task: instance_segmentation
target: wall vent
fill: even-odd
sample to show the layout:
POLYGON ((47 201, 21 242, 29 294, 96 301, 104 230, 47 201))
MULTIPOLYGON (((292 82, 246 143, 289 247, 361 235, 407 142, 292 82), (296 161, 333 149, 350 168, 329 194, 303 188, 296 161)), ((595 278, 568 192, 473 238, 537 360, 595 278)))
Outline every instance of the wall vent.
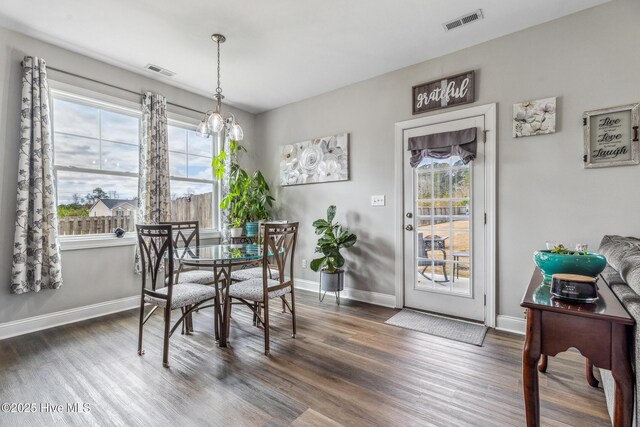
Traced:
POLYGON ((169 70, 163 68, 156 65, 151 64, 147 64, 144 68, 155 73, 158 73, 168 77, 171 77, 175 75, 175 73, 169 70))
POLYGON ((449 31, 456 28, 466 25, 470 24, 479 20, 483 19, 483 13, 481 9, 478 10, 442 24, 445 31, 449 31))

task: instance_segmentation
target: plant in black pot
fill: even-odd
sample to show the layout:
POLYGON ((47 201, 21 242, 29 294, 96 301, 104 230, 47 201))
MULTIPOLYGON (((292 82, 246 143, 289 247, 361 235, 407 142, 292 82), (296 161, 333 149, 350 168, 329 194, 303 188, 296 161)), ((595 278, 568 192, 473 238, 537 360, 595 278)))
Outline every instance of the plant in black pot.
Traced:
MULTIPOLYGON (((332 205, 327 210, 327 218, 314 221, 315 233, 320 236, 315 252, 322 255, 322 256, 313 260, 310 265, 311 269, 316 272, 320 271, 320 290, 326 292, 335 292, 338 305, 340 302, 338 293, 344 289, 344 270, 341 268, 345 265, 345 260, 340 252, 342 249, 351 247, 357 242, 357 236, 341 225, 334 221, 336 210, 336 206, 332 205)), ((320 299, 322 302, 323 296, 320 299)))

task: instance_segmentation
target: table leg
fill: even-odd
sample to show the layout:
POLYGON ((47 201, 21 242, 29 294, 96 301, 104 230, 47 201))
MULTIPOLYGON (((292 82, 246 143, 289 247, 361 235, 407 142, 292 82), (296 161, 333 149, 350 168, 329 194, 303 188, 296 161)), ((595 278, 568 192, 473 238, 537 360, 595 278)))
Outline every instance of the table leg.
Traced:
POLYGON ((540 357, 539 364, 538 362, 537 368, 539 372, 544 373, 546 372, 548 363, 548 359, 547 355, 542 354, 540 357))
POLYGON ((594 364, 588 359, 586 359, 585 364, 585 372, 587 381, 590 386, 597 388, 599 384, 599 382, 595 377, 593 373, 594 364))
POLYGON ((633 399, 633 375, 629 358, 626 326, 621 324, 612 324, 611 372, 615 382, 614 427, 629 427, 632 425, 633 399))
POLYGON ((540 423, 538 377, 536 366, 540 358, 541 343, 540 314, 539 310, 528 309, 526 334, 522 360, 523 366, 523 384, 527 427, 539 427, 540 423))
POLYGON ((220 298, 219 304, 221 305, 219 325, 220 334, 219 347, 226 347, 228 339, 228 330, 230 307, 228 300, 228 293, 231 280, 230 278, 231 274, 231 265, 225 265, 218 267, 221 269, 219 279, 216 286, 225 285, 219 292, 220 298))

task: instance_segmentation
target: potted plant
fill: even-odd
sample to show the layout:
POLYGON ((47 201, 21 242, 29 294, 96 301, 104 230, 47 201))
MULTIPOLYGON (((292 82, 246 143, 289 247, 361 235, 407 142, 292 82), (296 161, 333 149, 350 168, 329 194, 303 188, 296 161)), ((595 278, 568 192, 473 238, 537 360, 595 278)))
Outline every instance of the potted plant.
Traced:
POLYGON ((231 237, 241 237, 243 232, 243 220, 240 218, 230 218, 229 224, 230 228, 230 233, 231 237))
POLYGON ((344 271, 342 268, 345 262, 343 257, 340 252, 342 249, 352 247, 356 242, 357 236, 336 222, 334 222, 336 211, 336 206, 332 205, 327 210, 327 218, 314 221, 315 233, 320 236, 315 252, 321 254, 322 256, 311 261, 310 268, 316 272, 320 271, 320 289, 326 292, 338 292, 344 290, 344 271))
POLYGON ((230 216, 241 220, 245 222, 246 235, 252 237, 258 235, 258 221, 269 219, 269 214, 268 209, 272 207, 274 199, 270 194, 270 189, 264 177, 260 171, 256 171, 253 175, 249 175, 245 170, 236 165, 232 165, 231 176, 229 182, 229 192, 225 198, 221 201, 220 207, 223 209, 230 209, 230 216))

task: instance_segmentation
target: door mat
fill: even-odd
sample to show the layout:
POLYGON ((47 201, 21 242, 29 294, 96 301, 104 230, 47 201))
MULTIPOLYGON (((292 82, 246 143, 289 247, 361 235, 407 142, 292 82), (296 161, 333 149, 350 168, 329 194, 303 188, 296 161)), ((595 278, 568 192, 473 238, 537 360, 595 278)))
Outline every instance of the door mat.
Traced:
POLYGON ((429 314, 407 309, 403 309, 385 322, 387 324, 425 333, 445 338, 478 346, 482 346, 488 328, 483 325, 429 314))

